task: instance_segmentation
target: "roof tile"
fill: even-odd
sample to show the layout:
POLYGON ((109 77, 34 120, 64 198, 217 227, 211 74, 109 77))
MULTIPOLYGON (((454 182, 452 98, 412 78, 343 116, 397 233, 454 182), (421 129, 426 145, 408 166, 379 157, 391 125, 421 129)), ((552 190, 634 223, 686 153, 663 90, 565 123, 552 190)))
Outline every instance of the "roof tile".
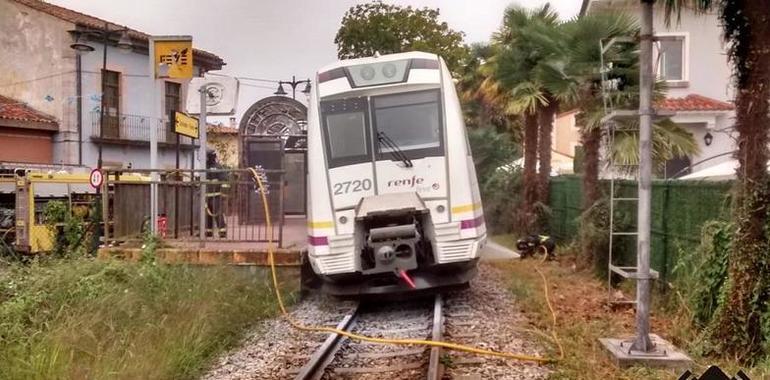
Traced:
POLYGON ((0 119, 12 120, 26 122, 49 123, 55 125, 59 124, 54 117, 37 110, 24 103, 14 99, 0 95, 0 119))
MULTIPOLYGON (((18 3, 63 20, 65 21, 95 29, 102 29, 107 22, 110 29, 122 29, 127 27, 89 15, 39 0, 12 0, 18 3)), ((195 53, 214 61, 224 66, 222 58, 212 53, 202 50, 194 49, 195 53)), ((128 33, 131 38, 137 39, 143 41, 148 41, 150 35, 134 29, 128 28, 128 33)))
POLYGON ((731 103, 721 101, 700 95, 696 94, 690 94, 682 98, 667 98, 657 103, 658 108, 671 111, 729 111, 734 110, 735 106, 731 103))

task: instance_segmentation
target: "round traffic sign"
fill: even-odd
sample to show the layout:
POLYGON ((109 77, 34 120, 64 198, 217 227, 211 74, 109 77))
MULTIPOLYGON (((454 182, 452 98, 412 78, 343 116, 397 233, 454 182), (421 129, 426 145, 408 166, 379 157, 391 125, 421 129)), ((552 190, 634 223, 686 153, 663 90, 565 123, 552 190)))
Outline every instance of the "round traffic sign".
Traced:
POLYGON ((89 179, 89 183, 93 188, 98 189, 100 188, 103 182, 104 178, 103 179, 103 174, 100 169, 96 168, 91 171, 89 179))

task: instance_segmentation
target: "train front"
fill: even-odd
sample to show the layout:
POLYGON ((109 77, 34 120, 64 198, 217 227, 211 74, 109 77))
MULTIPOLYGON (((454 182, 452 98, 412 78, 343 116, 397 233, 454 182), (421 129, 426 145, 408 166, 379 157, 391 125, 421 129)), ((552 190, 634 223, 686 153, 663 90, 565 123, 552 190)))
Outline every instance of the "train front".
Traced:
POLYGON ((477 181, 459 102, 452 79, 442 59, 433 54, 411 52, 342 61, 321 70, 317 74, 315 90, 311 96, 308 122, 308 252, 306 260, 318 280, 313 283, 327 293, 338 295, 387 294, 466 285, 475 274, 479 251, 487 238, 477 181))

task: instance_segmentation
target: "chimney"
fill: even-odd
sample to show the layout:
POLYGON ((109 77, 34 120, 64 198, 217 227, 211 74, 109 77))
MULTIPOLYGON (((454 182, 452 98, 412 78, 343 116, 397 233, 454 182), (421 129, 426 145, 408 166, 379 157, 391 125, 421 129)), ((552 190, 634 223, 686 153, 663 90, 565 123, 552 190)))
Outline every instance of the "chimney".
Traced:
POLYGON ((230 117, 229 120, 229 124, 231 128, 233 128, 237 129, 238 127, 238 125, 236 123, 236 118, 234 117, 230 117))

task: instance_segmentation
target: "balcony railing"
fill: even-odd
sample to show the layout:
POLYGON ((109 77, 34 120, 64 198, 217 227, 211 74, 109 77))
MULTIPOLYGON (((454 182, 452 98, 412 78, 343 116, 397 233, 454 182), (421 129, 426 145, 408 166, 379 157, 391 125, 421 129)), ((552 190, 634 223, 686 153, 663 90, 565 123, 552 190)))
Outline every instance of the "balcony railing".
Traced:
MULTIPOLYGON (((91 137, 102 140, 106 142, 125 143, 149 143, 151 128, 156 128, 157 143, 176 144, 176 135, 172 123, 166 120, 146 116, 122 114, 118 115, 104 115, 104 130, 103 134, 101 133, 100 112, 91 112, 90 116, 91 122, 91 137)), ((182 135, 180 139, 180 144, 188 145, 192 144, 192 139, 182 135)))

